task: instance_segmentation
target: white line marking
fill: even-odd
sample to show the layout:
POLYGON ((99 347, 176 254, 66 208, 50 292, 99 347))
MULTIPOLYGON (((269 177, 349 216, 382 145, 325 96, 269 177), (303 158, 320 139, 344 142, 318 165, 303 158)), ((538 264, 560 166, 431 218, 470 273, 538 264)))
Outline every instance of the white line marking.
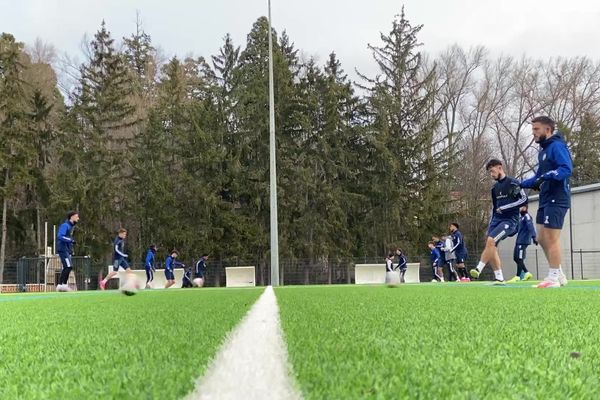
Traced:
POLYGON ((262 399, 302 399, 301 395, 290 377, 287 359, 287 352, 280 325, 278 307, 273 288, 269 285, 241 322, 228 337, 203 377, 198 380, 195 390, 185 399, 241 399, 245 400, 262 399))

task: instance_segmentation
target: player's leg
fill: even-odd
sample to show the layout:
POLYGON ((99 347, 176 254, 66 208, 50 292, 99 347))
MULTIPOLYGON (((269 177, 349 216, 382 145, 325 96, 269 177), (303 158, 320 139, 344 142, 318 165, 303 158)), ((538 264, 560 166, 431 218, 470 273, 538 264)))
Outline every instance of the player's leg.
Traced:
POLYGON ((516 244, 514 248, 513 255, 513 260, 515 263, 517 267, 516 275, 507 282, 509 283, 514 283, 519 281, 524 277, 523 266, 522 253, 523 255, 523 245, 516 244))
POLYGON ((146 278, 147 276, 146 284, 146 288, 151 288, 151 283, 153 279, 153 272, 152 268, 146 268, 146 278))
POLYGON ((526 259, 526 252, 528 245, 522 245, 521 254, 521 265, 522 273, 521 280, 525 281, 529 280, 533 277, 532 273, 529 272, 527 268, 524 260, 526 259))
POLYGON ((114 260, 113 265, 113 270, 109 272, 109 273, 99 284, 101 290, 105 290, 106 286, 106 283, 115 276, 117 275, 120 264, 120 260, 114 260))
POLYGON ((71 255, 67 253, 59 253, 60 261, 61 259, 62 268, 61 272, 57 286, 57 290, 62 291, 68 291, 69 289, 68 284, 68 280, 70 273, 72 269, 72 262, 71 255))
POLYGON ((540 231, 543 238, 542 245, 548 261, 549 267, 548 276, 537 286, 540 288, 550 288, 559 287, 567 284, 567 280, 562 271, 562 251, 560 241, 560 237, 565 216, 568 209, 561 207, 546 207, 543 211, 543 216, 536 216, 536 223, 544 225, 540 231), (544 217, 540 221, 540 217, 544 217))
POLYGON ((485 267, 492 259, 496 253, 496 249, 495 245, 494 238, 490 236, 487 236, 485 247, 482 253, 479 261, 478 266, 470 271, 470 275, 474 278, 478 278, 485 267))

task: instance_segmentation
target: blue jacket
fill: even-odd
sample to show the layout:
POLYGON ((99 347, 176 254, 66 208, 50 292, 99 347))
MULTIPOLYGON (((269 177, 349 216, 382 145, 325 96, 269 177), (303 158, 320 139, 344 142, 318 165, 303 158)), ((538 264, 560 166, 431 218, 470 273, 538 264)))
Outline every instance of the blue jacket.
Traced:
POLYGON ((456 256, 459 258, 464 258, 467 254, 467 250, 464 241, 462 233, 458 230, 457 230, 450 234, 452 239, 453 245, 451 251, 455 252, 456 256))
POLYGON ((518 229, 518 233, 516 241, 516 245, 530 245, 532 239, 535 240, 536 238, 536 232, 535 228, 533 224, 532 217, 527 213, 521 217, 518 229))
POLYGON ((166 260, 165 265, 165 269, 172 271, 173 271, 174 268, 183 266, 183 263, 177 261, 170 255, 169 255, 166 260))
POLYGON ((67 220, 60 225, 57 234, 57 253, 72 253, 74 240, 73 237, 74 224, 67 220))
POLYGON ((205 258, 203 257, 201 257, 199 261, 196 263, 195 268, 195 276, 198 277, 203 277, 205 273, 206 267, 205 258))
POLYGON ((397 255, 398 259, 398 264, 396 268, 402 270, 407 268, 407 259, 405 255, 403 254, 399 255, 397 255))
POLYGON ((441 254, 437 247, 433 247, 435 248, 431 249, 431 263, 432 265, 437 267, 441 266, 441 254))
POLYGON ((438 251, 440 255, 440 260, 443 265, 445 262, 445 253, 443 250, 445 246, 445 245, 444 241, 440 240, 435 242, 435 246, 438 251))
POLYGON ((520 207, 527 203, 528 198, 524 191, 520 187, 519 181, 511 177, 506 176, 502 179, 497 181, 494 185, 491 192, 493 208, 492 213, 492 220, 511 220, 518 221, 520 207))
POLYGON ((154 268, 155 256, 155 251, 151 249, 148 249, 145 260, 145 268, 154 268))
POLYGON ((534 177, 525 180, 521 183, 521 187, 526 188, 532 188, 537 179, 541 179, 544 181, 540 187, 539 208, 543 208, 550 205, 564 207, 570 207, 570 191, 569 178, 572 174, 573 167, 571 156, 566 143, 561 134, 558 132, 539 144, 541 148, 538 155, 538 161, 539 165, 534 177))
POLYGON ((128 256, 124 251, 124 239, 123 239, 118 236, 114 239, 113 246, 113 261, 118 260, 125 258, 129 257, 128 256))

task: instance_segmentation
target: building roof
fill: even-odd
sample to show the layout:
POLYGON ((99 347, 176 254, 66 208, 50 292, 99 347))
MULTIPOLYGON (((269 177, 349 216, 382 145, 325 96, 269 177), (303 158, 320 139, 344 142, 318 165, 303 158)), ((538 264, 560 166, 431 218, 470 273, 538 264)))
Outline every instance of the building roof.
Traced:
MULTIPOLYGON (((577 194, 589 192, 600 191, 600 182, 592 184, 577 187, 573 188, 571 188, 571 194, 577 194)), ((538 201, 539 199, 539 195, 533 195, 528 198, 530 202, 533 201, 538 201)))

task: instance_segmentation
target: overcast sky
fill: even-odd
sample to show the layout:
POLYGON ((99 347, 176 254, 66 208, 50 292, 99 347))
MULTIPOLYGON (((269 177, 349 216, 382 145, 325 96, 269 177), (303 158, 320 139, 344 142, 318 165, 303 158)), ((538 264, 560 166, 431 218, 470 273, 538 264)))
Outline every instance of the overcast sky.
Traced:
MULTIPOLYGON (((505 53, 517 56, 525 54, 538 57, 585 55, 600 60, 600 0, 548 0, 544 1, 522 0, 370 0, 366 1, 338 0, 272 0, 273 26, 280 32, 285 29, 296 46, 307 56, 314 56, 322 62, 332 50, 337 53, 345 70, 351 74, 355 67, 362 72, 371 73, 374 69, 367 43, 379 44, 379 32, 389 32, 394 15, 399 13, 404 3, 408 19, 414 24, 424 24, 420 37, 426 52, 434 54, 455 43, 466 47, 483 44, 495 54, 505 53)), ((58 50, 80 58, 80 44, 84 34, 93 35, 104 18, 114 38, 128 35, 135 30, 136 10, 140 11, 144 29, 167 56, 192 54, 207 57, 216 53, 226 33, 230 33, 237 45, 243 45, 253 22, 267 11, 267 0, 93 0, 0 0, 0 31, 12 33, 20 42, 31 43, 38 37, 55 45, 58 50)))

